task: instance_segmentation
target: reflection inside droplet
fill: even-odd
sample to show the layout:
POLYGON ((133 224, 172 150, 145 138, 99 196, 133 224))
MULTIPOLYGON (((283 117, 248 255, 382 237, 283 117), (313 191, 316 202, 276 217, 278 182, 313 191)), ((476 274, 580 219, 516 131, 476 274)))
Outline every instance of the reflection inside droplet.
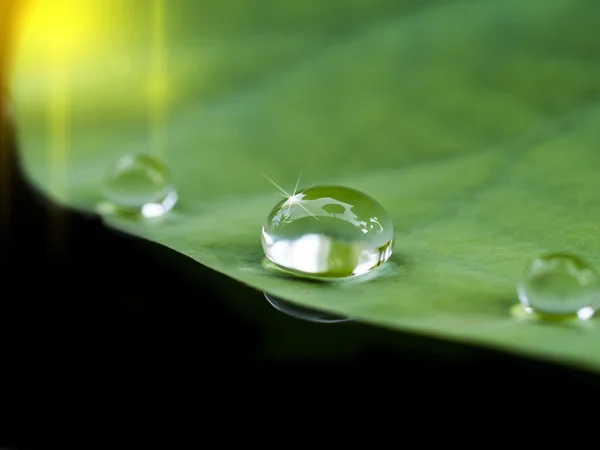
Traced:
POLYGON ((264 295, 268 302, 276 309, 285 314, 298 319, 318 323, 336 323, 350 321, 349 317, 340 316, 305 307, 300 306, 273 296, 264 292, 264 295))
POLYGON ((518 297, 526 312, 534 312, 544 316, 572 316, 586 321, 592 316, 599 305, 600 293, 600 278, 593 267, 589 263, 577 256, 568 254, 555 253, 541 256, 531 261, 517 287, 518 297))
POLYGON ((282 270, 302 276, 326 279, 346 278, 363 275, 385 263, 392 254, 395 234, 391 218, 382 205, 369 196, 357 190, 341 186, 314 186, 285 196, 270 212, 262 228, 262 245, 266 257, 282 270))
POLYGON ((98 207, 100 213, 109 214, 140 215, 145 218, 152 218, 159 217, 173 209, 178 199, 177 192, 171 181, 168 169, 161 161, 149 155, 141 154, 137 155, 128 155, 115 162, 108 170, 104 181, 103 188, 107 201, 101 203, 98 207))

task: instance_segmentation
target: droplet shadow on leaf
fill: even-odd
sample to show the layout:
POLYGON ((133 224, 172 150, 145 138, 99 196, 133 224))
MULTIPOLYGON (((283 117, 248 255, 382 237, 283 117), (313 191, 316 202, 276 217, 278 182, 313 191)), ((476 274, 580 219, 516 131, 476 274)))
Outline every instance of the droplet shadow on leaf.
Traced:
POLYGON ((311 308, 303 307, 264 292, 263 294, 269 303, 276 309, 286 315, 303 320, 316 323, 329 324, 352 321, 349 317, 332 314, 311 308))
POLYGON ((551 324, 554 326, 562 326, 570 328, 581 328, 590 329, 596 326, 593 318, 593 314, 589 316, 583 315, 579 317, 575 314, 569 315, 547 314, 539 313, 520 303, 517 303, 510 307, 509 312, 512 317, 519 321, 540 324, 551 324))
POLYGON ((368 282, 373 282, 395 276, 403 275, 404 267, 403 261, 400 257, 390 258, 387 262, 364 274, 356 276, 335 278, 327 277, 310 276, 287 271, 272 263, 266 256, 262 261, 261 265, 268 271, 271 276, 283 278, 294 282, 311 283, 323 285, 347 285, 368 282))
POLYGON ((104 217, 109 217, 117 219, 121 219, 134 222, 159 223, 165 218, 165 214, 160 214, 153 217, 146 217, 140 212, 117 206, 105 201, 97 204, 96 209, 97 213, 104 217))

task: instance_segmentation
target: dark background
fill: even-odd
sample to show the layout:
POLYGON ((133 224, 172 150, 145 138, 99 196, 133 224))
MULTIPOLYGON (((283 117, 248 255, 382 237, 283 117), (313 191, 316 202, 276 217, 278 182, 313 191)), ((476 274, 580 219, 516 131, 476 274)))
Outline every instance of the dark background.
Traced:
MULTIPOLYGON (((36 429, 58 420, 103 414, 107 407, 110 414, 131 417, 149 412, 170 415, 170 408, 151 409, 163 401, 174 404, 193 403, 204 409, 223 404, 236 408, 251 399, 261 404, 273 400, 289 408, 308 402, 318 409, 322 403, 341 405, 347 398, 404 404, 409 397, 436 402, 447 393, 479 399, 503 398, 528 403, 536 393, 556 399, 589 399, 599 393, 598 376, 583 371, 490 350, 386 330, 357 323, 319 324, 290 317, 272 307, 261 294, 164 247, 105 228, 100 218, 53 205, 25 180, 18 161, 18 129, 9 112, 10 89, 3 81, 0 135, 1 189, 0 214, 0 374, 1 380, 0 407, 8 419, 4 426, 25 424, 36 429)), ((0 0, 0 70, 7 75, 10 40, 11 1, 0 0)), ((54 442, 45 435, 35 435, 41 449, 54 442)))

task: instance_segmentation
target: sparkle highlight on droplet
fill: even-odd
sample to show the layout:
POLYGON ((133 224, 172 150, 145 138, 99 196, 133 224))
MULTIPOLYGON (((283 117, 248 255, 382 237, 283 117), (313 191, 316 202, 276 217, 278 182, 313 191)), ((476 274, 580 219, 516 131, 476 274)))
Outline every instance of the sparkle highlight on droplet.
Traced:
POLYGON ((362 275, 385 263, 391 256, 395 237, 394 228, 391 218, 382 205, 366 194, 352 188, 341 186, 314 186, 289 194, 282 189, 284 197, 270 212, 262 229, 262 245, 266 257, 279 268, 300 275, 322 278, 341 278, 362 275))

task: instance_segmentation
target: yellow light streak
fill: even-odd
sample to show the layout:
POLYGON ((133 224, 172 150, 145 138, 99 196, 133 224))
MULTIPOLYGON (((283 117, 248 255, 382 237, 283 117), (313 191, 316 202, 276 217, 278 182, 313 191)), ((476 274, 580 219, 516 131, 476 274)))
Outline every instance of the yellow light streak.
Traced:
POLYGON ((50 184, 54 193, 62 199, 65 199, 66 191, 66 175, 68 152, 68 137, 69 119, 67 78, 66 74, 55 72, 52 76, 50 83, 48 109, 48 123, 50 139, 49 146, 49 156, 50 184))
MULTIPOLYGON (((5 146, 8 147, 10 144, 10 134, 8 119, 5 120, 4 117, 0 117, 0 209, 0 237, 5 238, 7 234, 9 223, 9 217, 11 194, 10 190, 11 186, 11 177, 10 154, 16 150, 12 148, 2 148, 5 146)), ((8 117, 9 113, 8 109, 9 107, 7 102, 0 103, 0 115, 8 117)))
POLYGON ((152 141, 151 146, 153 154, 159 157, 164 157, 165 142, 166 138, 165 125, 167 115, 168 87, 168 82, 166 66, 167 53, 165 15, 165 4, 164 0, 152 0, 152 31, 151 54, 151 65, 149 79, 150 124, 152 141))
POLYGON ((99 13, 92 0, 37 0, 32 3, 24 22, 22 32, 19 40, 26 51, 22 56, 34 63, 45 57, 51 60, 54 65, 60 65, 74 62, 79 58, 84 58, 94 45, 100 44, 100 39, 93 39, 97 36, 99 29, 99 13))
POLYGON ((53 194, 64 200, 67 193, 66 184, 69 138, 70 74, 77 65, 85 65, 94 49, 101 45, 101 10, 97 1, 91 0, 37 0, 32 3, 20 33, 21 61, 28 68, 28 73, 38 73, 42 75, 39 82, 44 83, 48 134, 48 177, 53 194))

